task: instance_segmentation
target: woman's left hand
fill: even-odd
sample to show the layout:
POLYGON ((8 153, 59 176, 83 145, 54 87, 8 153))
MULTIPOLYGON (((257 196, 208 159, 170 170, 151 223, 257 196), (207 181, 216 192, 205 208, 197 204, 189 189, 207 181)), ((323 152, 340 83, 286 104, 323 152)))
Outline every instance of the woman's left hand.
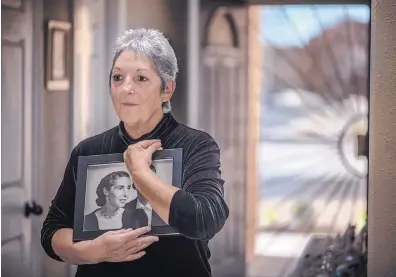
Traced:
POLYGON ((127 150, 124 153, 123 157, 127 168, 132 176, 149 168, 152 162, 152 156, 155 151, 162 149, 160 140, 146 140, 128 146, 127 150))

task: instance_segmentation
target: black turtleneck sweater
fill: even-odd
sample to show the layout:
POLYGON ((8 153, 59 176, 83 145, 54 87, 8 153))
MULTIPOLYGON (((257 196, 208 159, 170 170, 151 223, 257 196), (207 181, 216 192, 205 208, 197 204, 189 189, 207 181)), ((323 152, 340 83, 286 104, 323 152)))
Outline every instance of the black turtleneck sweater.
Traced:
POLYGON ((92 265, 82 265, 78 266, 76 277, 107 277, 111 276, 124 277, 134 277, 169 276, 178 277, 195 276, 204 277, 211 276, 211 271, 209 263, 210 253, 207 242, 223 227, 229 212, 223 197, 223 186, 224 182, 221 177, 220 164, 220 149, 212 137, 206 133, 187 127, 179 123, 169 114, 165 114, 159 124, 149 133, 136 140, 129 137, 122 122, 117 126, 103 133, 84 140, 73 149, 60 186, 56 195, 52 202, 42 228, 41 239, 43 247, 47 254, 55 260, 62 261, 54 252, 51 243, 52 235, 61 228, 73 228, 73 224, 78 156, 118 153, 123 153, 129 145, 145 139, 161 139, 163 149, 183 148, 183 160, 182 189, 175 193, 170 206, 169 225, 178 229, 182 236, 170 237, 163 237, 146 249, 146 255, 136 261, 121 263, 103 263, 92 265))

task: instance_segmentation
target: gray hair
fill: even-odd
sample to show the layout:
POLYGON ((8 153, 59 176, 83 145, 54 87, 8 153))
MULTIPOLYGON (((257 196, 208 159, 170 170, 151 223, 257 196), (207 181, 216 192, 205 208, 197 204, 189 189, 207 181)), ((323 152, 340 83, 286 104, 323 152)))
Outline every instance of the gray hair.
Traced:
MULTIPOLYGON (((115 45, 114 56, 113 56, 109 82, 111 83, 111 72, 117 59, 122 52, 123 51, 130 51, 141 54, 150 60, 153 64, 161 80, 161 90, 163 91, 168 83, 171 81, 175 81, 178 70, 177 58, 176 57, 174 51, 169 42, 160 31, 153 29, 139 28, 137 29, 131 29, 127 30, 120 36, 116 40, 115 45)), ((163 113, 167 113, 171 111, 171 105, 170 100, 162 104, 163 113)))

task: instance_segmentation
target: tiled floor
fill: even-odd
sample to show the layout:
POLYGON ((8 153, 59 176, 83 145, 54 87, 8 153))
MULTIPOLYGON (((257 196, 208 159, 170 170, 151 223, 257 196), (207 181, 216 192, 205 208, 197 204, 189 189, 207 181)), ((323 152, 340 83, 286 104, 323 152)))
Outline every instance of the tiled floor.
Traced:
POLYGON ((287 277, 294 269, 298 261, 314 234, 283 232, 285 233, 263 232, 258 234, 256 238, 255 258, 249 265, 247 275, 249 277, 287 277))

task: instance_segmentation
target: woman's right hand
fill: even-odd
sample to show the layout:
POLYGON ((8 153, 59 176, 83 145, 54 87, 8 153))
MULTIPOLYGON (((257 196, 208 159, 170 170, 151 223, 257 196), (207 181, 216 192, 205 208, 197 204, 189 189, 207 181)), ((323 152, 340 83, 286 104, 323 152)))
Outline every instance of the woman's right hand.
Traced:
POLYGON ((150 227, 143 227, 135 230, 129 229, 114 231, 109 231, 91 241, 93 246, 89 250, 94 256, 94 263, 107 262, 121 262, 132 261, 141 258, 145 253, 143 249, 160 239, 156 236, 146 236, 140 237, 144 234, 150 231, 150 227))

